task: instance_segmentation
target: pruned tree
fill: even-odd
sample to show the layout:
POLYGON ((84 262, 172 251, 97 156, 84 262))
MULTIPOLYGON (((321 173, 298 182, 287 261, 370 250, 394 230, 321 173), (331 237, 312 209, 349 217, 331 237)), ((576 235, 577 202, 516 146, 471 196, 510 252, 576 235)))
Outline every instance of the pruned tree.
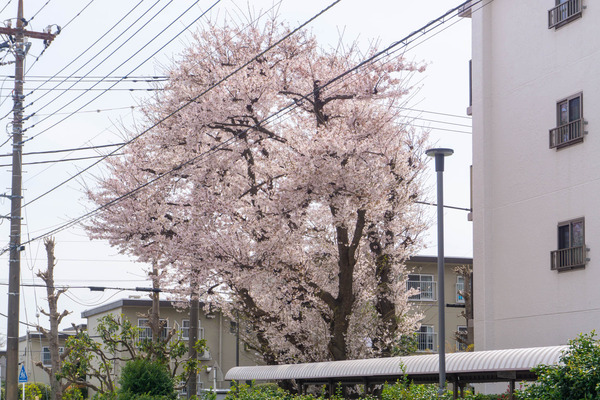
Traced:
POLYGON ((167 86, 145 105, 146 126, 153 128, 125 148, 123 156, 111 159, 108 173, 88 196, 97 205, 120 199, 97 216, 88 228, 93 238, 102 238, 142 261, 159 260, 159 266, 182 296, 189 296, 189 281, 197 281, 205 304, 216 304, 232 317, 235 311, 252 326, 251 332, 240 332, 246 342, 260 352, 267 363, 330 360, 390 355, 400 335, 414 333, 419 316, 410 314, 404 260, 418 248, 425 224, 415 201, 421 198, 422 152, 425 140, 400 113, 408 88, 407 79, 421 68, 398 57, 368 64, 327 85, 376 49, 361 53, 356 45, 320 49, 314 36, 302 30, 270 49, 289 29, 272 20, 262 27, 255 25, 242 30, 229 26, 210 25, 196 35, 195 41, 171 69, 167 86), (285 107, 286 113, 275 120, 269 116, 285 107), (145 185, 144 189, 129 195, 131 190, 145 185))
POLYGON ((54 268, 56 265, 56 261, 54 252, 55 248, 55 239, 50 237, 44 239, 44 245, 46 250, 47 260, 47 267, 45 271, 38 271, 37 276, 43 280, 46 288, 48 307, 48 311, 40 308, 40 312, 48 317, 50 326, 50 330, 38 325, 37 330, 47 339, 51 360, 50 366, 44 365, 41 361, 34 364, 43 369, 49 376, 52 398, 56 400, 62 399, 62 393, 68 387, 69 383, 59 378, 62 363, 69 352, 60 353, 59 334, 59 327, 62 321, 70 312, 66 310, 58 312, 58 301, 61 295, 68 290, 64 288, 60 289, 55 289, 54 276, 54 268))

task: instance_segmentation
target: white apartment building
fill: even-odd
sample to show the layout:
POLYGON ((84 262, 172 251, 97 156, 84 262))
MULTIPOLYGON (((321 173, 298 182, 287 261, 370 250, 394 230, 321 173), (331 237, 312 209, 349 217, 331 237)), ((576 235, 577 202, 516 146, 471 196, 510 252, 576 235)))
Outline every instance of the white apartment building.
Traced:
POLYGON ((475 350, 482 350, 566 344, 582 332, 600 330, 600 2, 590 0, 472 0, 472 71, 474 258, 475 350))

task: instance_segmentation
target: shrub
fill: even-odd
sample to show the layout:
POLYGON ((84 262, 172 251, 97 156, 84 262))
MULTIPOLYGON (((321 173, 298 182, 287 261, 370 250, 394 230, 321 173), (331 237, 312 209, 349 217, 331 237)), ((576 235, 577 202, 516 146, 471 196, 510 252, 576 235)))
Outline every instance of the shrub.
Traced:
POLYGON ((128 361, 122 371, 120 379, 121 388, 119 392, 119 399, 126 400, 135 398, 141 400, 146 400, 155 397, 173 399, 177 396, 174 387, 174 383, 165 365, 161 363, 138 359, 139 360, 128 361))
POLYGON ((600 398, 600 343, 593 330, 590 334, 582 334, 577 338, 570 341, 569 349, 564 352, 560 359, 561 363, 557 365, 540 365, 532 370, 538 375, 537 384, 530 385, 521 392, 518 398, 525 399, 564 400, 595 399, 600 398))
MULTIPOLYGON (((25 385, 25 400, 35 400, 36 396, 41 400, 49 400, 51 391, 49 386, 41 383, 37 383, 33 382, 35 383, 30 383, 25 385)), ((19 390, 18 392, 19 400, 22 400, 22 392, 21 385, 19 385, 19 390)))

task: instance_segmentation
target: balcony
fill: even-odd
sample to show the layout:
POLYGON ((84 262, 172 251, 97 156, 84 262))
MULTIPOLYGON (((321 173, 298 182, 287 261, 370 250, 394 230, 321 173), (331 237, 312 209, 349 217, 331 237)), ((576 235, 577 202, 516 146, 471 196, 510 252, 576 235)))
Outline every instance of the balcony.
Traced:
POLYGON ((436 301, 436 288, 437 286, 435 281, 413 281, 409 280, 407 283, 407 290, 414 289, 418 290, 420 292, 417 294, 409 297, 409 300, 414 301, 436 301))
POLYGON ((583 141, 583 134, 582 119, 579 119, 572 122, 554 128, 549 131, 549 140, 550 148, 555 148, 559 149, 566 146, 579 142, 583 141))
POLYGON ((581 17, 582 11, 582 0, 567 0, 556 6, 548 11, 548 28, 550 29, 559 27, 577 18, 581 17))
POLYGON ((551 270, 556 270, 558 271, 585 267, 586 260, 586 246, 581 246, 568 248, 556 250, 551 252, 551 270))

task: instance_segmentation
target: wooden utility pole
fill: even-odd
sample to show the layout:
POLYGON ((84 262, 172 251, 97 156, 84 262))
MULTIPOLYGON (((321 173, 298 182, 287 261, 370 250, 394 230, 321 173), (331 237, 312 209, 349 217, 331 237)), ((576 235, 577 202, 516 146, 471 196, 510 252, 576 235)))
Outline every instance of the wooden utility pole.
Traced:
POLYGON ((55 35, 48 33, 25 31, 26 22, 23 16, 23 0, 19 0, 16 28, 0 27, 0 34, 15 36, 14 53, 16 58, 15 65, 15 81, 13 97, 14 102, 13 111, 13 127, 12 131, 13 141, 12 166, 11 210, 10 238, 8 308, 7 337, 6 400, 18 400, 18 353, 20 286, 20 251, 22 250, 21 239, 22 159, 22 138, 24 66, 24 60, 26 56, 25 43, 25 37, 42 39, 49 43, 54 39, 55 35))

